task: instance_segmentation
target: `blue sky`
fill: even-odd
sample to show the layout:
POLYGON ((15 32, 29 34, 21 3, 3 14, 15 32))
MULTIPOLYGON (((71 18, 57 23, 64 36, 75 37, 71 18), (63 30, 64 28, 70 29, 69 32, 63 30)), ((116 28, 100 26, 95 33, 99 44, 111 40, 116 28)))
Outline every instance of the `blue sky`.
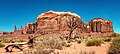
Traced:
POLYGON ((40 14, 47 11, 51 10, 58 11, 68 11, 73 12, 81 16, 82 20, 85 22, 89 22, 91 19, 99 17, 105 19, 111 20, 113 23, 114 31, 118 33, 120 33, 120 21, 119 23, 120 17, 120 0, 0 0, 0 31, 13 31, 14 27, 15 24, 18 27, 20 27, 21 24, 24 28, 27 22, 29 23, 34 22, 36 21, 36 17, 40 14))

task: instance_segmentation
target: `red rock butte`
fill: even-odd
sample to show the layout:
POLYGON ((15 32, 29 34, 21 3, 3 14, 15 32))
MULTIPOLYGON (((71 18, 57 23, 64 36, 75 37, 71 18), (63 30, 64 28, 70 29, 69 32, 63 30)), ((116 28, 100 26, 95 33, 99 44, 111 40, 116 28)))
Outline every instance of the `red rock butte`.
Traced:
POLYGON ((114 33, 112 22, 113 21, 107 20, 105 20, 101 18, 96 18, 91 20, 87 23, 85 23, 83 22, 81 17, 78 15, 74 13, 70 12, 59 12, 53 11, 50 11, 43 13, 37 17, 37 18, 36 22, 32 23, 27 23, 25 28, 21 28, 23 27, 21 25, 19 30, 16 30, 16 25, 13 33, 14 34, 35 34, 33 33, 40 34, 55 34, 59 33, 57 34, 67 35, 69 32, 69 27, 67 25, 66 20, 68 20, 70 18, 75 17, 73 18, 78 18, 80 22, 81 22, 83 23, 79 23, 81 24, 74 30, 73 35, 88 36, 106 36, 110 35, 114 33))

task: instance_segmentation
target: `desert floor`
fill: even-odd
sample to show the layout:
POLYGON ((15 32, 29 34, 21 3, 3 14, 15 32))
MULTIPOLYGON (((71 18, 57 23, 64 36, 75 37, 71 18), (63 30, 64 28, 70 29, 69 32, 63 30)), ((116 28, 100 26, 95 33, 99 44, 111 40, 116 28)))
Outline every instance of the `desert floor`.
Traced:
MULTIPOLYGON (((61 54, 80 54, 78 53, 82 50, 87 51, 89 52, 90 51, 95 51, 95 54, 106 54, 109 46, 109 44, 103 44, 100 46, 91 46, 89 47, 84 45, 86 44, 83 43, 79 44, 75 42, 70 43, 73 44, 69 47, 64 47, 63 50, 55 50, 55 51, 60 53, 61 54)), ((4 48, 6 48, 4 47, 2 48, 0 48, 0 54, 23 54, 23 52, 17 49, 13 49, 13 52, 9 53, 6 53, 4 48)), ((6 45, 8 45, 7 43, 6 45)))

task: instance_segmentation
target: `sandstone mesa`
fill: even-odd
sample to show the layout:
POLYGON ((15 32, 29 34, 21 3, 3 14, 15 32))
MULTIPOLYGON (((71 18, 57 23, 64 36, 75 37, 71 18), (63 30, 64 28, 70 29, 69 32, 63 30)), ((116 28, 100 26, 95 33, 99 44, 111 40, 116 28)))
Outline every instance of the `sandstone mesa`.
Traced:
MULTIPOLYGON (((27 23, 25 27, 26 28, 22 28, 22 27, 21 25, 19 30, 18 31, 15 25, 14 30, 14 32, 8 34, 16 34, 14 35, 23 34, 35 34, 33 33, 40 34, 45 34, 43 35, 48 34, 53 34, 58 33, 63 35, 67 35, 69 33, 69 29, 66 22, 67 19, 72 17, 79 18, 79 20, 83 23, 79 25, 81 26, 79 28, 79 26, 74 30, 73 35, 88 36, 106 36, 110 35, 114 33, 112 22, 113 21, 107 20, 105 20, 101 18, 96 18, 91 20, 87 23, 85 23, 83 22, 81 17, 78 15, 74 13, 70 12, 59 12, 54 11, 50 11, 43 13, 38 16, 36 22, 32 23, 27 23)), ((0 32, 1 34, 3 33, 1 32, 0 32)))

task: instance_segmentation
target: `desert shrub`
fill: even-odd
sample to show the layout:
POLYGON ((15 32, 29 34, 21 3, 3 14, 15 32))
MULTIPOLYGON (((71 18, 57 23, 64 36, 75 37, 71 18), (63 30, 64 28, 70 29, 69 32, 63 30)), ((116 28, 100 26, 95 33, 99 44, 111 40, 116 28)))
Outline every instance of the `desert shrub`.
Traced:
POLYGON ((101 38, 93 38, 85 40, 86 47, 87 46, 100 46, 102 43, 103 42, 101 38))
POLYGON ((95 54, 95 51, 89 51, 91 52, 84 51, 80 51, 80 53, 78 54, 95 54))
POLYGON ((71 43, 71 40, 68 40, 67 43, 71 43))
POLYGON ((51 39, 47 40, 43 40, 43 44, 50 47, 50 48, 55 49, 62 49, 62 44, 61 40, 57 39, 51 39))
POLYGON ((79 38, 81 37, 79 36, 74 36, 74 39, 79 38))
POLYGON ((79 43, 77 42, 81 43, 82 41, 82 39, 76 39, 78 38, 74 39, 67 40, 67 43, 75 42, 79 43))
POLYGON ((5 47, 5 45, 1 43, 0 44, 0 48, 5 47))
POLYGON ((71 42, 76 42, 76 40, 74 39, 72 39, 71 42))
POLYGON ((69 39, 68 41, 67 39, 67 43, 75 42, 77 40, 73 39, 69 39))
POLYGON ((110 37, 117 37, 117 34, 116 33, 112 33, 114 34, 110 35, 110 37))
POLYGON ((7 39, 2 39, 2 42, 5 43, 10 43, 11 41, 7 39))
POLYGON ((62 42, 62 46, 68 47, 72 46, 71 45, 65 42, 62 42))
POLYGON ((61 40, 57 39, 51 39, 47 40, 44 40, 37 43, 35 44, 37 45, 33 46, 32 50, 31 48, 27 50, 22 51, 25 53, 23 54, 49 54, 53 52, 54 52, 55 49, 57 49, 61 50, 62 48, 62 44, 61 40))
POLYGON ((36 38, 35 41, 43 41, 45 39, 41 38, 36 38))
POLYGON ((111 40, 111 37, 105 37, 104 36, 103 41, 108 42, 112 41, 111 40))
POLYGON ((81 39, 75 39, 75 41, 79 44, 84 40, 81 39))
POLYGON ((26 41, 21 39, 17 42, 24 42, 26 41))
POLYGON ((64 41, 63 43, 62 41, 62 46, 64 46, 68 44, 64 41))
POLYGON ((70 47, 72 45, 68 44, 66 45, 64 46, 66 47, 70 47))
POLYGON ((15 41, 10 41, 10 43, 15 43, 15 41))
POLYGON ((67 43, 71 43, 72 41, 72 39, 68 40, 67 39, 67 43))
POLYGON ((114 38, 112 42, 110 48, 109 46, 108 54, 120 54, 120 37, 115 37, 117 38, 114 38))
POLYGON ((74 39, 84 39, 84 36, 74 36, 73 40, 74 39))
POLYGON ((81 42, 81 40, 77 40, 77 43, 80 44, 81 42))

